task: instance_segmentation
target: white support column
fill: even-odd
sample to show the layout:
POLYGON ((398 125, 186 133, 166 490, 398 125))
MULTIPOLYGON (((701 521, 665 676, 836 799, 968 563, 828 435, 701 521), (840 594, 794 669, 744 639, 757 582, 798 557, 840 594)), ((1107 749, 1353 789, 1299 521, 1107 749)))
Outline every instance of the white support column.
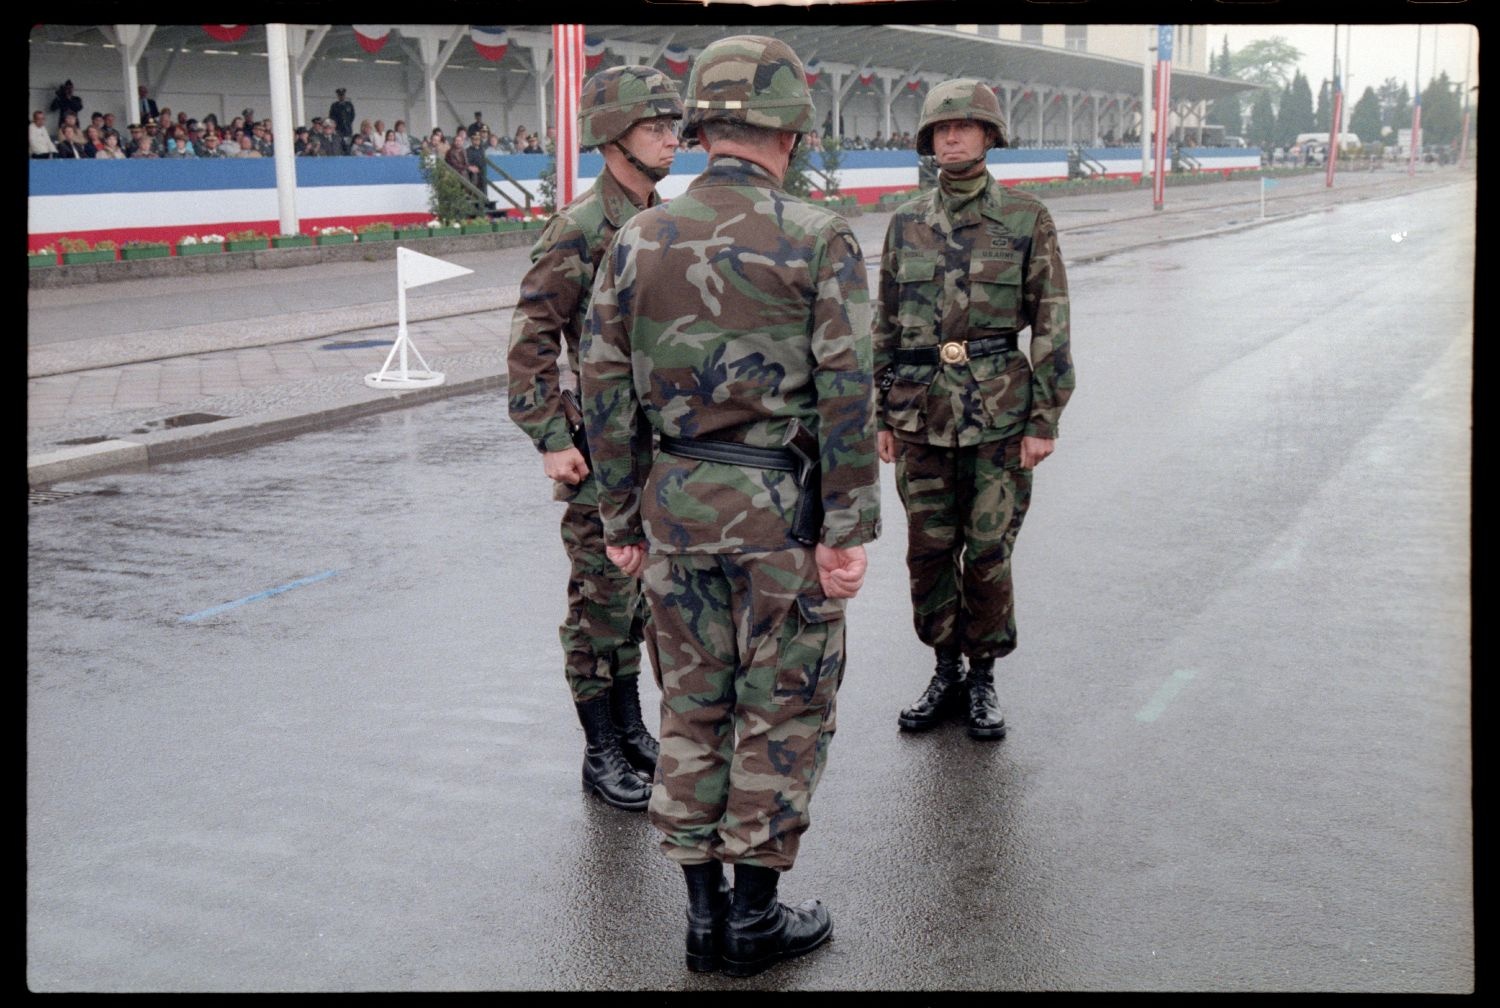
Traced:
POLYGON ((828 70, 831 76, 830 135, 835 139, 841 140, 841 100, 843 96, 842 85, 844 74, 835 70, 828 70))
POLYGON ((551 49, 549 44, 545 46, 533 45, 528 47, 531 54, 538 112, 538 124, 537 131, 539 139, 545 138, 548 119, 546 95, 547 87, 552 75, 551 49))
POLYGON ((318 48, 332 26, 326 25, 312 26, 289 26, 288 42, 292 61, 293 110, 296 117, 296 125, 307 124, 305 85, 305 75, 318 48))
POLYGON ((439 25, 400 25, 395 28, 402 36, 416 40, 423 69, 427 99, 428 123, 422 132, 423 136, 438 124, 437 103, 437 78, 451 58, 457 46, 469 29, 468 25, 443 26, 439 25))
POLYGON ((156 25, 114 25, 115 41, 122 60, 125 91, 125 123, 139 122, 139 81, 138 64, 155 29, 156 25))
POLYGON ((300 229, 296 206, 296 174, 290 86, 290 61, 287 41, 288 25, 271 22, 265 26, 268 57, 269 86, 272 108, 274 158, 280 234, 298 234, 300 229))

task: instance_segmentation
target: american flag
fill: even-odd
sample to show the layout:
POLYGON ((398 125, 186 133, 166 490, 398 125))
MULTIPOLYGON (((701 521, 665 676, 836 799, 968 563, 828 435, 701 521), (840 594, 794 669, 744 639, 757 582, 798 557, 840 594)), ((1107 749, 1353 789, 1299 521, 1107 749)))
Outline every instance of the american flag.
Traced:
POLYGON ((1165 172, 1170 104, 1170 84, 1173 32, 1172 25, 1158 25, 1156 88, 1155 143, 1153 186, 1153 202, 1155 210, 1164 206, 1165 172))
POLYGON ((556 204, 559 209, 574 200, 578 181, 578 135, 577 118, 584 66, 584 24, 553 24, 556 131, 556 204))

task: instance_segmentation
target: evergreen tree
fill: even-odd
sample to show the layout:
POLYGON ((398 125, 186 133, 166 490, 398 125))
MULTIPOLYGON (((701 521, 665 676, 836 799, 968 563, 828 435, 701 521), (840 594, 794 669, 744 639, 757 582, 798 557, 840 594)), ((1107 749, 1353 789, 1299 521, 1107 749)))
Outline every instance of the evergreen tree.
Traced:
POLYGON ((1373 88, 1368 85, 1348 116, 1346 131, 1356 134, 1364 146, 1382 142, 1379 99, 1373 88))
POLYGON ((1270 92, 1262 89, 1257 95, 1252 106, 1248 128, 1247 142, 1253 146, 1268 150, 1276 145, 1275 140, 1276 119, 1270 92))
MULTIPOLYGON (((1205 118, 1206 123, 1222 126, 1226 136, 1240 135, 1242 131, 1242 107, 1239 95, 1231 95, 1210 102, 1205 118)), ((1210 54, 1210 72, 1220 77, 1229 77, 1232 64, 1226 35, 1223 40, 1222 48, 1220 54, 1210 54)))
POLYGON ((1333 129, 1331 125, 1333 101, 1331 82, 1324 78, 1317 98, 1315 120, 1315 131, 1332 133, 1333 129))
POLYGON ((1451 144, 1458 138, 1461 128, 1462 107, 1460 98, 1455 87, 1443 71, 1437 78, 1431 80, 1422 94, 1422 127, 1424 144, 1451 144))
POLYGON ((1283 97, 1276 116, 1274 142, 1279 146, 1291 147, 1299 134, 1314 131, 1315 122, 1311 90, 1306 78, 1298 71, 1283 97))

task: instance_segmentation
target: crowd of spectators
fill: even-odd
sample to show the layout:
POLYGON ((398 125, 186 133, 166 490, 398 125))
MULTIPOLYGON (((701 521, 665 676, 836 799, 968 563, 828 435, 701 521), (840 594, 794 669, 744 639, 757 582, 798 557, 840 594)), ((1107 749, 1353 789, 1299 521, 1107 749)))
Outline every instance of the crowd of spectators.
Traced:
MULTIPOLYGON (((31 158, 175 158, 274 157, 274 135, 270 118, 257 118, 250 107, 224 125, 213 112, 198 119, 157 104, 144 84, 140 88, 140 119, 119 130, 113 113, 92 112, 88 124, 81 123, 83 101, 69 80, 57 89, 50 109, 58 115, 55 129, 49 129, 45 110, 35 110, 28 126, 31 158)), ((477 111, 471 124, 458 126, 450 142, 439 127, 424 138, 411 135, 404 120, 396 120, 388 128, 384 120, 357 119, 346 88, 339 88, 326 116, 315 116, 308 125, 295 127, 292 139, 294 154, 300 157, 355 156, 359 157, 435 155, 472 178, 481 177, 486 155, 525 153, 545 154, 554 148, 550 128, 546 140, 523 125, 511 134, 490 131, 477 111)))

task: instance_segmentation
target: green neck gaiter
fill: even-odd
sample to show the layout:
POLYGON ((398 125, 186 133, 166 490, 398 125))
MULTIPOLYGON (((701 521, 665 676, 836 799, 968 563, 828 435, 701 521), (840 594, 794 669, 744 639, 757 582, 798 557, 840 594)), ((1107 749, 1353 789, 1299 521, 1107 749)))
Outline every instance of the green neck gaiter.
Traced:
POLYGON ((968 204, 980 196, 988 184, 988 172, 982 168, 970 177, 954 178, 945 171, 939 173, 939 186, 944 206, 950 215, 956 214, 968 204))

